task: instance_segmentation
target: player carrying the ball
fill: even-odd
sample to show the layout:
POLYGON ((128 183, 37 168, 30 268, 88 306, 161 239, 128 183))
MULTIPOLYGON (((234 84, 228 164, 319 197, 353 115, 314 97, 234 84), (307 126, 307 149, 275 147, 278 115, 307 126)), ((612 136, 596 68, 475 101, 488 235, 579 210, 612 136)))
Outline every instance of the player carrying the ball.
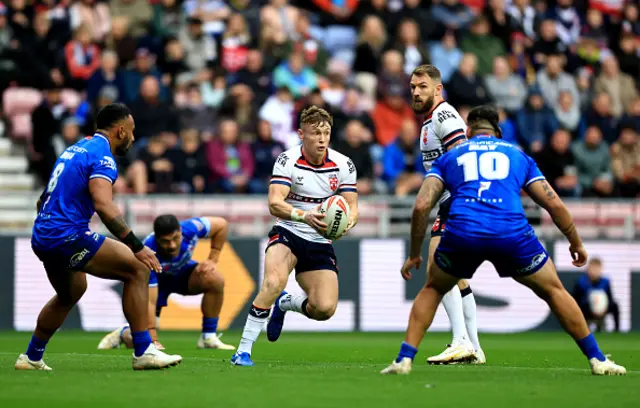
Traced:
POLYGON ((269 210, 278 220, 270 233, 265 258, 264 282, 250 309, 238 349, 231 359, 231 365, 254 366, 251 358, 252 348, 266 322, 272 305, 273 311, 266 330, 269 341, 276 341, 281 333, 286 312, 293 311, 319 321, 328 320, 335 313, 338 301, 338 266, 333 246, 327 236, 337 239, 357 224, 358 210, 355 167, 349 158, 328 147, 333 123, 332 117, 325 110, 313 106, 301 112, 299 135, 302 145, 289 149, 277 158, 270 183, 268 196, 269 210), (319 205, 336 194, 342 195, 348 205, 349 220, 346 229, 335 237, 327 229, 323 214, 318 211, 319 205), (296 271, 296 280, 308 296, 292 296, 283 291, 294 267, 296 271))
POLYGON ((492 262, 501 277, 509 277, 528 287, 548 304, 566 332, 572 337, 587 358, 593 375, 625 375, 626 369, 610 360, 602 353, 576 302, 564 287, 548 254, 536 236, 525 215, 520 195, 521 189, 525 189, 532 199, 550 214, 554 222, 570 243, 569 250, 575 266, 584 266, 587 260, 587 253, 567 208, 548 183, 533 160, 514 145, 501 141, 498 111, 491 107, 483 106, 472 109, 468 118, 470 140, 437 159, 425 179, 417 197, 412 216, 410 253, 400 272, 404 279, 411 279, 411 269, 419 267, 422 261, 421 251, 430 212, 446 189, 451 192, 450 222, 434 255, 434 262, 429 266, 427 283, 417 296, 410 315, 406 336, 396 359, 382 374, 409 374, 419 345, 432 322, 437 308, 443 296, 462 279, 470 279, 481 264, 486 261, 492 262))
MULTIPOLYGON (((167 306, 169 296, 174 293, 187 296, 203 294, 201 309, 203 314, 202 333, 197 342, 197 347, 201 349, 210 348, 225 350, 235 350, 234 346, 223 343, 217 335, 217 327, 224 296, 224 277, 217 268, 218 260, 228 234, 228 222, 222 217, 200 217, 188 219, 180 222, 174 214, 165 214, 157 217, 154 221, 153 232, 145 238, 144 244, 157 253, 163 273, 151 272, 149 280, 149 330, 155 345, 160 350, 165 349, 157 340, 157 328, 162 308, 167 306), (211 247, 208 259, 199 263, 192 259, 198 240, 210 238, 211 247)), ((126 324, 106 335, 99 343, 98 349, 108 349, 119 348, 123 343, 129 348, 133 347, 130 327, 126 324)))

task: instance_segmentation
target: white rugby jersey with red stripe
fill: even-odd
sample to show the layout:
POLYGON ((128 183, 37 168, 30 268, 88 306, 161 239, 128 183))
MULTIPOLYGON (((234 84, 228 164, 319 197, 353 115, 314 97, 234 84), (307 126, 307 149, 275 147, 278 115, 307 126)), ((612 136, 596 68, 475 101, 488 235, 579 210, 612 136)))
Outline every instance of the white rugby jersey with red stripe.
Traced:
MULTIPOLYGON (((307 211, 316 207, 329 197, 344 192, 357 192, 356 184, 357 172, 352 160, 346 156, 332 149, 328 149, 321 165, 311 165, 303 155, 301 146, 297 146, 280 154, 275 162, 270 184, 280 184, 290 187, 290 191, 285 201, 297 209, 307 211)), ((304 239, 315 242, 330 243, 330 241, 320 235, 312 228, 305 223, 288 220, 278 219, 276 225, 288 230, 304 239)))
MULTIPOLYGON (((466 140, 467 125, 455 108, 445 101, 441 101, 436 105, 423 123, 420 135, 420 148, 424 167, 426 171, 430 170, 434 161, 445 153, 449 147, 461 140, 466 140)), ((440 203, 450 197, 450 193, 446 190, 441 197, 440 203)))

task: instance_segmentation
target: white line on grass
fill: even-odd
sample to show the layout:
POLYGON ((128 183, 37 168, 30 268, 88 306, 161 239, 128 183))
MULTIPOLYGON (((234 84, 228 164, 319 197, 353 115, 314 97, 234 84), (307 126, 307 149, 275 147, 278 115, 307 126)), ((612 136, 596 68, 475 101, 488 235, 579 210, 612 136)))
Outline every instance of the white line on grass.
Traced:
MULTIPOLYGON (((583 372, 588 373, 589 369, 570 367, 526 367, 518 366, 486 365, 482 366, 476 365, 440 365, 437 369, 462 369, 462 367, 474 367, 485 370, 491 369, 506 370, 541 371, 560 371, 583 372)), ((385 368, 383 363, 334 362, 307 362, 300 364, 294 364, 293 362, 284 360, 260 360, 257 362, 265 364, 302 365, 322 365, 326 366, 330 365, 337 366, 360 367, 364 368, 373 367, 378 367, 385 368)), ((100 353, 47 353, 47 355, 52 356, 87 357, 114 358, 131 358, 127 355, 111 354, 107 350, 104 354, 100 353)), ((182 358, 185 360, 207 361, 226 359, 220 356, 202 357, 187 356, 182 358)), ((627 371, 627 374, 635 375, 640 374, 640 371, 627 371)), ((16 355, 16 353, 6 352, 0 352, 0 355, 16 355)), ((423 365, 418 362, 418 366, 423 365)))

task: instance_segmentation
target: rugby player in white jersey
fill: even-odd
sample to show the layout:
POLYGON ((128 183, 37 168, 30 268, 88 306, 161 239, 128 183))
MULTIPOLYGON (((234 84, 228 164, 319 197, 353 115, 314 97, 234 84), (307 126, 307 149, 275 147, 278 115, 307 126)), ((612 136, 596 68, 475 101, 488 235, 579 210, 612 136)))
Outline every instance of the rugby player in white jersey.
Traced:
MULTIPOLYGON (((410 84, 412 95, 412 108, 416 114, 426 115, 420 134, 420 146, 425 170, 429 170, 435 160, 458 144, 466 140, 466 124, 455 108, 445 101, 442 96, 443 87, 439 70, 434 65, 426 64, 416 68, 411 75, 410 84)), ((457 285, 443 297, 442 301, 450 321, 453 334, 452 342, 441 354, 427 358, 429 364, 442 364, 465 363, 484 364, 486 359, 478 340, 476 317, 476 303, 468 281, 461 279, 457 285)), ((427 270, 433 261, 433 255, 443 235, 447 221, 450 204, 450 194, 446 190, 439 203, 439 211, 431 232, 427 270)))
POLYGON ((329 147, 333 119, 325 110, 312 106, 302 112, 298 134, 302 144, 286 151, 277 158, 270 183, 268 197, 269 210, 278 220, 270 233, 265 256, 264 282, 250 309, 238 349, 231 359, 231 365, 254 366, 251 358, 252 348, 266 322, 272 305, 273 309, 267 328, 267 336, 270 341, 276 341, 280 336, 286 312, 293 311, 302 314, 311 319, 321 321, 331 318, 336 310, 338 299, 338 269, 336 256, 331 242, 322 236, 328 224, 323 221, 324 215, 318 212, 319 205, 326 199, 336 194, 343 195, 351 209, 347 232, 358 222, 358 196, 356 186, 356 170, 352 160, 329 147), (284 291, 289 275, 295 268, 296 279, 307 296, 291 296, 284 291))

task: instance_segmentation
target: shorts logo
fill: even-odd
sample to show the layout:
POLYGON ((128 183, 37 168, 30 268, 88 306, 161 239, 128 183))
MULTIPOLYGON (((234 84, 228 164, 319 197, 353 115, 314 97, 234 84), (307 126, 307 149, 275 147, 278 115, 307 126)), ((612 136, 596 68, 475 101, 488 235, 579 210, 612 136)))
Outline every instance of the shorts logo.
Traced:
POLYGON ((440 218, 437 218, 434 222, 432 229, 432 232, 436 232, 439 231, 440 227, 440 218))
POLYGON ((531 272, 535 270, 542 264, 546 261, 547 257, 548 257, 546 253, 544 253, 544 252, 534 256, 531 262, 527 267, 516 270, 516 273, 521 275, 522 274, 526 274, 531 272))
POLYGON ((440 252, 436 252, 436 260, 443 268, 450 269, 452 264, 450 260, 447 256, 440 252))
POLYGON ((73 255, 70 260, 69 267, 72 268, 79 264, 90 252, 88 249, 83 249, 82 251, 73 255))
POLYGON ((337 190, 338 186, 338 179, 336 175, 333 175, 329 177, 329 185, 332 191, 333 191, 337 190))

